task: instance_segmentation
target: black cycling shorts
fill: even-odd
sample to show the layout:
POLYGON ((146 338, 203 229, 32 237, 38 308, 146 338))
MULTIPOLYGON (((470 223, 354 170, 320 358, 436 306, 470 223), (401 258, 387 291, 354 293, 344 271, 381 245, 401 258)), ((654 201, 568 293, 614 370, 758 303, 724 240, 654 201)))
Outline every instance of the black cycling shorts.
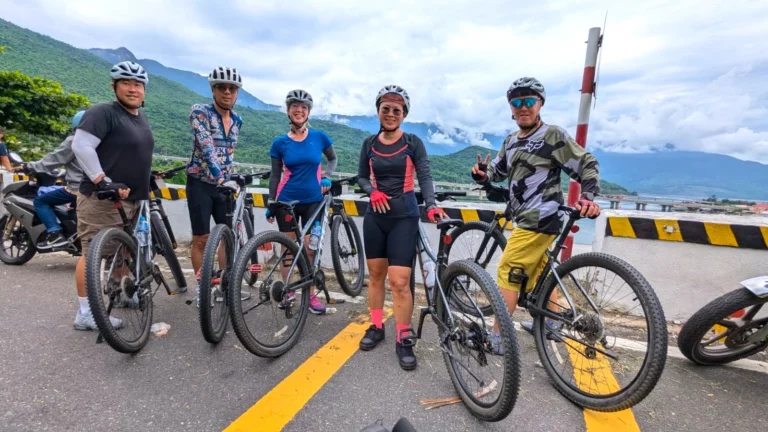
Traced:
POLYGON ((366 258, 371 259, 387 258, 390 266, 399 266, 411 268, 415 257, 419 230, 419 217, 393 218, 371 213, 367 213, 364 218, 363 228, 364 242, 366 258))
MULTIPOLYGON (((322 217, 323 213, 318 213, 317 217, 311 221, 309 220, 313 214, 321 204, 320 202, 316 203, 309 203, 303 204, 299 203, 294 206, 294 215, 299 226, 302 230, 308 223, 313 224, 315 220, 322 222, 322 217)), ((288 211, 281 208, 275 216, 275 218, 278 224, 279 231, 284 232, 293 232, 293 222, 286 222, 285 217, 288 213, 288 211)), ((306 235, 309 235, 309 230, 306 235)))
POLYGON ((212 216, 215 223, 227 223, 226 219, 227 207, 227 199, 225 195, 221 194, 216 191, 216 185, 204 182, 191 176, 187 176, 186 189, 188 209, 189 213, 192 232, 193 235, 206 235, 210 233, 210 220, 212 216))

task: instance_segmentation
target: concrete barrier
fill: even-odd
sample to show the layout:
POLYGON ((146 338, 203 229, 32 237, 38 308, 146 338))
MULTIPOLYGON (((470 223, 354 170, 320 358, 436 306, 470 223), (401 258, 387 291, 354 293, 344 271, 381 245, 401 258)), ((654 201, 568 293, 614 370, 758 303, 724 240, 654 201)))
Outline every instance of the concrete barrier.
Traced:
POLYGON ((711 300, 738 287, 741 280, 768 274, 768 217, 758 216, 737 216, 682 213, 663 213, 621 210, 606 210, 597 220, 593 250, 615 255, 625 260, 638 269, 652 285, 660 299, 667 318, 685 320, 711 300))

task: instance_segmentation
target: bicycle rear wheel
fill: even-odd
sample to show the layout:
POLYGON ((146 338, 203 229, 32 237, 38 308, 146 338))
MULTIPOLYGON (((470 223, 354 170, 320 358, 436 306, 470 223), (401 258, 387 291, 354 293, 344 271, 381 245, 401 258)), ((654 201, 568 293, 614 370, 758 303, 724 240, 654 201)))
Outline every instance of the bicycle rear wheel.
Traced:
MULTIPOLYGON (((452 262, 465 259, 469 259, 477 263, 491 275, 495 274, 507 241, 502 232, 498 230, 493 230, 486 241, 485 237, 490 229, 490 224, 482 221, 473 221, 456 228, 450 234, 452 241, 446 245, 446 254, 448 258, 448 262, 452 262)), ((478 314, 469 301, 459 295, 450 297, 453 306, 469 314, 478 314)), ((484 316, 490 316, 493 310, 488 304, 479 305, 484 316)))
POLYGON ((660 303, 649 283, 635 268, 617 257, 602 253, 586 253, 574 256, 556 268, 557 275, 562 281, 562 286, 551 272, 538 295, 537 307, 555 312, 562 320, 545 319, 544 315, 534 315, 534 336, 541 362, 558 390, 577 405, 597 411, 619 411, 632 407, 644 399, 653 389, 662 375, 667 356, 667 332, 664 314, 660 303), (614 289, 614 282, 624 281, 614 289))
POLYGON ((234 280, 228 292, 229 304, 234 332, 245 348, 255 355, 262 357, 277 357, 285 353, 295 345, 302 331, 308 314, 309 296, 311 280, 305 259, 305 254, 300 253, 296 242, 283 233, 275 231, 265 231, 250 239, 241 250, 234 266, 233 274, 243 274, 250 266, 250 271, 259 275, 260 280, 255 294, 245 300, 241 299, 243 279, 234 280), (253 254, 259 254, 259 264, 248 265, 253 254), (295 256, 299 257, 291 274, 287 274, 295 256), (299 289, 294 289, 299 282, 305 282, 299 289))
POLYGON ((493 317, 483 317, 477 312, 473 315, 451 307, 450 302, 447 309, 441 298, 436 299, 437 316, 447 325, 447 329, 438 326, 443 355, 450 377, 460 397, 473 415, 484 421, 494 422, 502 420, 508 416, 516 404, 520 382, 520 356, 512 320, 501 294, 490 276, 476 263, 470 260, 460 260, 450 264, 442 276, 441 285, 449 297, 452 291, 460 290, 471 302, 481 294, 487 299, 486 304, 491 308, 493 317), (500 353, 493 350, 490 333, 495 330, 499 330, 499 342, 502 348, 500 353), (477 365, 481 366, 476 371, 471 368, 477 365))
MULTIPOLYGON (((136 242, 125 231, 115 228, 108 228, 97 233, 90 243, 85 264, 86 289, 90 308, 97 326, 102 336, 112 348, 121 353, 135 353, 142 349, 148 341, 153 313, 152 293, 148 281, 146 286, 138 286, 133 273, 138 259, 136 242), (110 318, 110 314, 121 321, 117 326, 110 318)), ((143 279, 148 275, 142 274, 143 279)))
POLYGON ((331 236, 331 248, 332 260, 335 274, 342 289, 347 295, 354 297, 359 296, 363 288, 365 273, 365 258, 364 249, 357 226, 351 218, 346 221, 341 217, 333 217, 331 236))
POLYGON ((200 323, 202 332, 206 341, 215 344, 220 342, 226 329, 229 309, 226 303, 228 299, 227 292, 229 288, 229 283, 237 273, 233 273, 234 259, 234 236, 230 228, 224 224, 217 224, 211 232, 205 246, 201 270, 201 277, 199 283, 199 301, 200 323))

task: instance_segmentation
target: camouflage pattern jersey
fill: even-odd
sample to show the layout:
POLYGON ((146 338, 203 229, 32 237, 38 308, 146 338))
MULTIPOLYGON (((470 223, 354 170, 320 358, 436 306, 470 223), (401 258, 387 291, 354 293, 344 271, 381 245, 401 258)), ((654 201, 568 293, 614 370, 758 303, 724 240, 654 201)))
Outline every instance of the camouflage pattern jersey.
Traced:
POLYGON ((558 215, 558 207, 564 203, 563 194, 560 183, 561 171, 582 185, 582 193, 599 193, 599 166, 595 157, 577 144, 563 128, 541 122, 540 126, 533 134, 519 140, 516 131, 507 136, 498 154, 489 165, 488 172, 491 183, 507 179, 510 192, 509 209, 517 226, 524 229, 540 233, 557 234, 561 228, 561 221, 558 215))

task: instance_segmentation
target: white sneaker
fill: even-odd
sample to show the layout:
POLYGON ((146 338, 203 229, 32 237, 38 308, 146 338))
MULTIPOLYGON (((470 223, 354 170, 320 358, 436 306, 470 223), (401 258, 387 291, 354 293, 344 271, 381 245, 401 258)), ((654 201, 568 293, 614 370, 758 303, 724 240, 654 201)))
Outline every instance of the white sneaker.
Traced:
MULTIPOLYGON (((95 331, 99 330, 96 324, 90 308, 86 314, 81 313, 79 307, 74 323, 74 330, 95 331)), ((122 325, 122 321, 120 319, 110 316, 110 321, 112 325, 115 329, 119 329, 122 325)))

